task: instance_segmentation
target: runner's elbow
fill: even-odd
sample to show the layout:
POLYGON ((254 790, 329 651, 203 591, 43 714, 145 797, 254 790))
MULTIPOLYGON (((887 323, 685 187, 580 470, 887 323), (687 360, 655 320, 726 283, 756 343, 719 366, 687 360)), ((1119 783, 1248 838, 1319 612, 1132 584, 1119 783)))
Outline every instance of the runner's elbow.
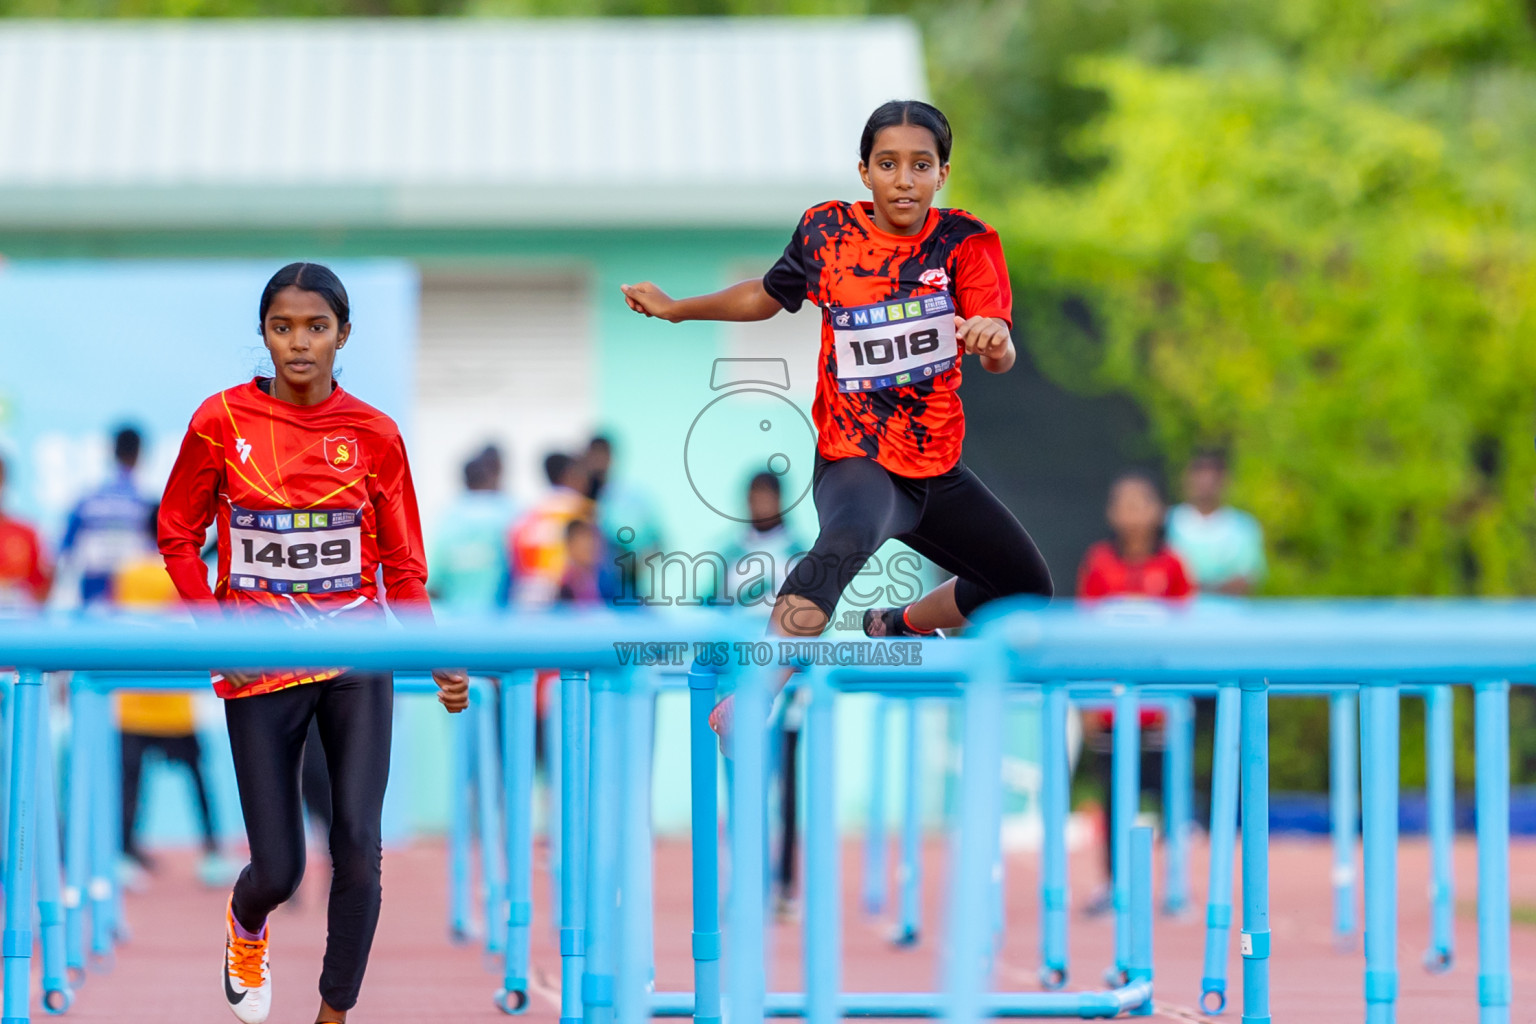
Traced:
POLYGON ((746 319, 754 321, 768 320, 784 308, 774 297, 767 292, 760 281, 749 282, 753 286, 748 293, 748 301, 746 305, 746 319))

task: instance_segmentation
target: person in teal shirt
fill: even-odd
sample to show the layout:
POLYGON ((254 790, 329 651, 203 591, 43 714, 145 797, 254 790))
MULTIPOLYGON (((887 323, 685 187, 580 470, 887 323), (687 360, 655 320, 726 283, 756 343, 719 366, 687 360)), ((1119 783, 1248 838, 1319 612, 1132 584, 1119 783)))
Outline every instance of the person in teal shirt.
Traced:
POLYGON ((429 592, 441 609, 457 615, 484 615, 508 606, 510 579, 506 550, 506 533, 515 511, 510 499, 502 492, 502 457, 495 445, 488 446, 464 465, 465 490, 443 517, 429 555, 429 592))
POLYGON ((1226 456, 1218 450, 1198 451, 1187 467, 1184 478, 1186 501, 1171 510, 1167 519, 1167 542, 1187 564, 1201 593, 1240 597, 1250 594, 1264 579, 1266 567, 1262 528, 1252 515, 1224 504, 1228 478, 1226 456))

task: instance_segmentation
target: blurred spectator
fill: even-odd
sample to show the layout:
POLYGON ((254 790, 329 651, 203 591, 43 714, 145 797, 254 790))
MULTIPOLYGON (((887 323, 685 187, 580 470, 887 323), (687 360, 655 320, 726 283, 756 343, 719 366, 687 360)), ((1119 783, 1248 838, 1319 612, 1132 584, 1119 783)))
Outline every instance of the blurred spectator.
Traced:
POLYGON ((1235 596, 1248 595, 1263 579, 1266 569, 1262 529, 1252 515, 1223 504, 1228 480, 1226 456, 1216 449, 1198 452, 1187 466, 1184 477, 1185 502, 1173 508, 1167 519, 1168 541, 1188 565, 1199 588, 1204 592, 1235 596))
POLYGON ((600 500, 612 466, 612 442, 607 436, 599 434, 592 437, 589 442, 583 460, 588 475, 587 494, 594 502, 600 500))
POLYGON ((7 516, 5 510, 6 463, 0 458, 0 615, 29 612, 39 608, 47 595, 52 580, 42 543, 35 529, 20 520, 7 516))
MULTIPOLYGON (((202 750, 196 727, 192 694, 185 693, 124 691, 117 696, 118 718, 121 737, 122 788, 122 852, 132 872, 153 871, 153 861, 144 853, 138 842, 140 788, 145 756, 156 751, 167 763, 183 765, 190 774, 201 833, 203 854, 198 866, 199 879, 208 887, 230 885, 239 869, 220 852, 201 761, 202 750)), ((180 605, 175 587, 158 553, 133 559, 120 568, 111 579, 109 597, 114 608, 125 613, 162 614, 180 605)), ((152 509, 148 521, 153 522, 156 514, 152 509)))
POLYGON ((1111 597, 1180 598, 1189 596, 1194 589, 1182 560, 1169 546, 1165 531, 1165 506, 1155 481, 1141 472, 1127 472, 1113 482, 1106 514, 1113 539, 1096 543, 1088 550, 1078 575, 1078 596, 1089 599, 1111 597))
POLYGON ((484 614, 507 605, 511 585, 505 537, 514 516, 513 504, 502 491, 503 463, 499 448, 490 444, 463 465, 464 490, 444 514, 429 559, 429 593, 442 608, 458 613, 484 614))
MULTIPOLYGON (((516 520, 508 535, 508 542, 514 603, 521 608, 547 608, 559 601, 562 585, 566 580, 570 525, 575 521, 594 522, 594 503, 588 495, 589 475, 583 461, 558 451, 545 456, 545 472, 552 489, 516 520)), ((536 714, 540 724, 536 738, 536 764, 545 768, 544 725, 550 710, 549 692, 559 677, 557 671, 541 671, 536 678, 536 714)))
POLYGON ((139 430, 124 426, 114 436, 115 473, 104 486, 82 499, 70 514, 59 558, 78 574, 81 603, 86 606, 105 604, 109 598, 112 578, 125 564, 158 552, 154 523, 148 516, 153 503, 138 492, 133 477, 140 455, 142 440, 139 430))
POLYGON ((615 470, 614 445, 606 435, 596 435, 590 440, 584 459, 590 478, 588 492, 596 501, 596 514, 606 560, 617 569, 618 607, 631 607, 641 604, 650 593, 650 568, 646 558, 662 550, 661 534, 651 502, 644 491, 615 470))
MULTIPOLYGON (((1078 574, 1079 598, 1184 599, 1194 592, 1183 564, 1166 543, 1164 527, 1166 508, 1156 483, 1144 473, 1127 472, 1112 483, 1106 515, 1113 539, 1096 543, 1088 551, 1078 574)), ((1112 910, 1110 887, 1114 876, 1114 846, 1110 829, 1110 817, 1114 799, 1112 748, 1113 711, 1099 710, 1083 714, 1084 755, 1078 766, 1079 773, 1091 773, 1098 781, 1105 800, 1104 849, 1107 885, 1084 910, 1090 917, 1112 910)), ((1140 714, 1141 738, 1140 782, 1143 792, 1160 793, 1164 739, 1162 712, 1143 708, 1140 714)))
POLYGON ((586 519, 576 518, 567 523, 565 563, 557 595, 557 603, 564 606, 585 607, 602 606, 613 595, 604 574, 605 566, 602 557, 602 543, 595 524, 586 519))
POLYGON ((723 597, 738 606, 770 610, 795 558, 809 551, 791 532, 783 519, 781 483, 777 474, 763 472, 752 477, 747 490, 746 501, 749 520, 744 529, 728 544, 723 552, 726 568, 726 592, 723 597))
POLYGON ((508 535, 509 561, 516 604, 526 607, 546 607, 556 600, 565 569, 567 525, 574 519, 595 520, 594 502, 588 496, 589 476, 583 462, 565 453, 552 453, 545 458, 545 471, 552 489, 515 522, 508 535))

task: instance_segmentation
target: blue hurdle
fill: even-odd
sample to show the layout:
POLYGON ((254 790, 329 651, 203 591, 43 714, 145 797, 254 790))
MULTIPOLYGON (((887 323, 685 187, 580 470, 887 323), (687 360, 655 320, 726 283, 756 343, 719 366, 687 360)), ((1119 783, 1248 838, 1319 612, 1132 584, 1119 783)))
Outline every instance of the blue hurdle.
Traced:
POLYGON ((502 710, 503 764, 503 790, 507 836, 508 927, 503 966, 503 985, 494 998, 498 1007, 510 1015, 527 1009, 531 951, 532 897, 532 807, 534 764, 535 706, 534 677, 530 672, 510 673, 503 678, 502 710))
MULTIPOLYGON (((818 953, 804 993, 767 993, 763 984, 763 820, 768 768, 767 732, 742 724, 767 721, 773 669, 695 668, 690 677, 695 804, 695 993, 647 993, 649 909, 631 852, 650 841, 642 810, 650 738, 634 726, 636 703, 650 700, 651 677, 618 660, 614 641, 731 639, 734 626, 721 620, 681 622, 609 619, 516 621, 485 628, 299 634, 248 629, 125 631, 106 626, 0 628, 0 660, 23 667, 11 707, 12 755, 5 875, 8 893, 32 893, 39 882, 36 842, 27 833, 40 808, 40 673, 60 669, 169 673, 237 662, 281 667, 333 662, 409 673, 447 662, 500 677, 544 666, 561 667, 562 1020, 693 1013, 721 1019, 721 937, 716 849, 718 759, 706 720, 718 684, 734 682, 737 697, 731 853, 729 993, 731 1016, 939 1015, 968 1023, 986 1016, 1110 1016, 1149 1009, 1152 992, 1150 834, 1130 831, 1126 807, 1115 817, 1124 883, 1117 877, 1116 987, 1104 992, 992 992, 988 967, 998 952, 993 915, 1000 807, 1003 710, 1011 690, 1039 688, 1043 720, 1056 721, 1072 688, 1110 680, 1119 687, 1117 763, 1131 754, 1139 700, 1217 688, 1219 704, 1217 789, 1213 805, 1242 803, 1244 892, 1241 928, 1245 1020, 1269 1020, 1267 712, 1270 699, 1296 692, 1357 692, 1363 784, 1368 1020, 1392 1020, 1398 989, 1395 899, 1398 714, 1402 694, 1425 694, 1434 804, 1444 792, 1448 680, 1473 680, 1477 718, 1479 1005, 1482 1022, 1508 1021, 1510 1001, 1508 879, 1508 686, 1536 681, 1536 643, 1529 605, 1442 604, 1311 608, 1284 605, 1235 613, 1082 614, 1062 609, 999 616, 980 627, 976 639, 925 643, 921 667, 810 666, 804 672, 812 694, 805 749, 819 776, 834 777, 833 693, 870 692, 906 702, 928 697, 956 701, 964 710, 965 758, 944 944, 947 958, 943 992, 852 994, 840 991, 836 848, 829 787, 819 787, 807 807, 807 949, 818 953)), ((1 1024, 28 1019, 33 916, 29 900, 9 900, 6 908, 4 1009, 1 1024)), ((1432 813, 1436 916, 1429 954, 1448 963, 1453 953, 1441 920, 1448 901, 1448 821, 1432 813)), ((511 949, 518 903, 508 849, 505 993, 517 992, 511 949)), ((122 925, 111 889, 90 905, 110 938, 122 925)), ((501 766, 510 845, 515 840, 510 763, 501 766)), ((1064 907, 1044 906, 1041 929, 1065 935, 1064 907)), ((1057 772, 1048 768, 1041 801, 1058 807, 1057 772)), ((109 743, 102 743, 88 777, 112 768, 109 743)), ((88 731, 107 722, 86 700, 81 723, 88 731)), ((90 875, 75 863, 60 899, 90 875)), ((1064 752, 1048 748, 1047 764, 1065 768, 1064 752)), ((1065 885, 1047 870, 1042 887, 1065 885)), ((496 726, 510 736, 507 708, 496 726)))

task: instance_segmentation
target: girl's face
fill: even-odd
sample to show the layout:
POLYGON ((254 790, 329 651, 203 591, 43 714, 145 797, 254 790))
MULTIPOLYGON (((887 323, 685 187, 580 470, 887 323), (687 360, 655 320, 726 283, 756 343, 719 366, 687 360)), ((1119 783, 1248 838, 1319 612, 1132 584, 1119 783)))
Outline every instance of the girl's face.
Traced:
POLYGON ((1145 480, 1132 478, 1119 481, 1112 488, 1106 514, 1110 527, 1118 538, 1142 540, 1155 534, 1163 522, 1165 512, 1163 504, 1154 488, 1145 480))
POLYGON ((872 192, 877 228, 895 234, 915 234, 921 230, 935 195, 947 178, 949 165, 939 161, 937 141, 929 129, 913 125, 897 125, 882 129, 875 135, 868 164, 861 163, 859 168, 864 184, 872 192))
POLYGON ((755 523, 770 521, 780 516, 782 512, 780 495, 766 487, 755 487, 749 489, 748 498, 749 517, 755 523))
POLYGON ((332 377, 336 354, 345 344, 350 333, 350 324, 341 326, 323 295, 289 285, 274 296, 262 325, 263 340, 270 354, 277 374, 291 390, 303 392, 318 383, 328 383, 332 377))

